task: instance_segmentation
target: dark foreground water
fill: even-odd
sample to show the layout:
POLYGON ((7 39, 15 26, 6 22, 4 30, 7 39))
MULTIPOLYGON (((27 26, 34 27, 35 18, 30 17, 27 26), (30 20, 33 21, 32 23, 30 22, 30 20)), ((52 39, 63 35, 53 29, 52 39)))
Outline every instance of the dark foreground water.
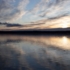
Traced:
POLYGON ((53 36, 55 35, 51 36, 53 35, 49 36, 48 35, 42 36, 31 36, 15 35, 0 35, 0 70, 70 70, 70 36, 53 36))

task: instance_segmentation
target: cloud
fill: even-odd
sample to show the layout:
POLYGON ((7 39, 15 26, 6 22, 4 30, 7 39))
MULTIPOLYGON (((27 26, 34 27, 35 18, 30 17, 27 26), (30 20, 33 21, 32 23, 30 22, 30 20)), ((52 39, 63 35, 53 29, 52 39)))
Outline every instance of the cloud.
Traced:
POLYGON ((61 16, 52 18, 39 20, 35 22, 31 23, 31 25, 27 25, 29 26, 25 28, 32 29, 41 29, 54 28, 62 28, 64 26, 70 27, 70 16, 64 15, 65 16, 61 16))
POLYGON ((24 15, 25 15, 27 11, 25 9, 29 2, 29 0, 17 0, 19 1, 15 0, 0 0, 0 21, 3 22, 7 22, 5 21, 10 22, 20 18, 24 15))
POLYGON ((5 23, 1 23, 0 21, 0 26, 12 27, 18 27, 23 26, 21 24, 17 24, 5 23))
POLYGON ((40 0, 40 2, 39 2, 35 5, 36 6, 32 8, 32 10, 27 9, 31 7, 29 5, 33 6, 32 5, 32 1, 30 0, 0 0, 0 22, 21 22, 19 23, 28 22, 40 20, 45 18, 46 19, 55 19, 63 17, 68 16, 70 15, 70 0, 40 0))
POLYGON ((52 18, 66 15, 70 15, 70 0, 41 0, 31 11, 32 14, 37 15, 40 17, 52 18))

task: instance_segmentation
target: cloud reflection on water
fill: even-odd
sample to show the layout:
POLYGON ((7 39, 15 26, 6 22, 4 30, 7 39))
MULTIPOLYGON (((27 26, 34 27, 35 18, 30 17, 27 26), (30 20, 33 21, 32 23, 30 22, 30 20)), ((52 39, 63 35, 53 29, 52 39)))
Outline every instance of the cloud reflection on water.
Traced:
POLYGON ((18 70, 22 69, 21 70, 25 69, 23 70, 47 70, 45 69, 52 70, 58 70, 56 69, 63 70, 69 70, 70 68, 70 38, 66 36, 47 36, 49 35, 45 36, 24 36, 20 35, 22 36, 14 35, 0 35, 0 58, 1 62, 0 63, 1 67, 0 68, 4 69, 3 70, 7 69, 8 70, 10 69, 15 70, 17 69, 18 70))

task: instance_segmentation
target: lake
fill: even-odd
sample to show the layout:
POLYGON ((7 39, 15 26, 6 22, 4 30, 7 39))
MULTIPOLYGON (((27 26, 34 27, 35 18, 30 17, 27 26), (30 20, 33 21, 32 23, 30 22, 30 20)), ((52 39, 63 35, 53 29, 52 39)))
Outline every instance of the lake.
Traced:
POLYGON ((35 35, 37 36, 33 35, 0 35, 0 70, 70 70, 70 35, 65 36, 63 35, 35 35))

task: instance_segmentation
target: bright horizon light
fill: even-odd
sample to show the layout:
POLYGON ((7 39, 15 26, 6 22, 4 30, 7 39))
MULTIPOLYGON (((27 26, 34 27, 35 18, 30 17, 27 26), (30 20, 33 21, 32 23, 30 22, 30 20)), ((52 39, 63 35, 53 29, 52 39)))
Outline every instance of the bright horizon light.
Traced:
POLYGON ((68 28, 68 25, 67 24, 63 24, 62 27, 63 28, 68 28))
POLYGON ((68 28, 69 27, 68 23, 69 25, 68 21, 63 21, 62 28, 68 28))

